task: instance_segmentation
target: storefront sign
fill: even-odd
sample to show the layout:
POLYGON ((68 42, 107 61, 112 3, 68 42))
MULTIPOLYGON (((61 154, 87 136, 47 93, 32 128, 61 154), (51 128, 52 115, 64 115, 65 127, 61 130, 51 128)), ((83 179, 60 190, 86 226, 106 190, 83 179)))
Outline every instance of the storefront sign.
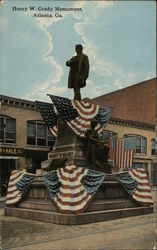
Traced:
POLYGON ((5 147, 1 147, 0 150, 0 155, 5 155, 3 156, 8 155, 6 156, 10 155, 8 156, 14 156, 12 155, 17 156, 23 156, 23 149, 21 148, 13 148, 5 147))

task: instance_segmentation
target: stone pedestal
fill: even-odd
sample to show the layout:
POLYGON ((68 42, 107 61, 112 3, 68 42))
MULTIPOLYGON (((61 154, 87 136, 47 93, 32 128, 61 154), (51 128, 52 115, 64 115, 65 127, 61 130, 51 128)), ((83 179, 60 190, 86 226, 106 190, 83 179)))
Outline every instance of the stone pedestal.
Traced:
POLYGON ((59 224, 71 225, 84 224, 98 222, 123 218, 131 216, 135 216, 153 213, 153 206, 147 206, 145 207, 141 206, 132 200, 130 197, 117 181, 116 182, 111 175, 106 177, 104 181, 101 185, 99 189, 88 208, 84 212, 77 214, 62 214, 57 211, 56 207, 53 203, 49 196, 42 178, 42 176, 37 176, 32 184, 26 197, 17 204, 13 206, 5 206, 5 215, 9 216, 13 216, 21 218, 29 219, 52 223, 59 224))
POLYGON ((73 165, 73 164, 79 167, 87 167, 88 163, 86 151, 84 140, 78 137, 66 124, 61 118, 60 119, 59 117, 57 127, 58 125, 58 133, 53 149, 48 155, 48 160, 43 162, 41 166, 43 169, 46 168, 52 164, 54 160, 59 159, 65 159, 65 166, 69 165, 73 165))

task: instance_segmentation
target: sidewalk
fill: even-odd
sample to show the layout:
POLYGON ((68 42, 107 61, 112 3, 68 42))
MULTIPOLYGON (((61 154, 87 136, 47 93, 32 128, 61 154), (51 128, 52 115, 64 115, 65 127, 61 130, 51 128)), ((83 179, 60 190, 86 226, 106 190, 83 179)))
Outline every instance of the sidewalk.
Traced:
MULTIPOLYGON (((8 217, 3 215, 3 211, 4 210, 0 209, 1 215, 2 241, 3 249, 36 250, 49 250, 53 249, 58 250, 83 249, 81 250, 95 249, 99 250, 126 249, 130 250, 133 249, 149 249, 153 250, 156 240, 155 230, 156 226, 156 217, 155 213, 147 215, 141 216, 132 217, 110 221, 76 226, 57 225, 53 224, 21 219, 13 217, 8 217)), ((154 201, 156 201, 156 191, 152 191, 154 201)))

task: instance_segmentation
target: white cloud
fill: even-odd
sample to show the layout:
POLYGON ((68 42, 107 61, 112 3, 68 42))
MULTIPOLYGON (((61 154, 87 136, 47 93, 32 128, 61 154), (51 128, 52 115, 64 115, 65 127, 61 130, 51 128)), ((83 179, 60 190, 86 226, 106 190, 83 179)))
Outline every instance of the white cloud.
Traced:
POLYGON ((84 48, 90 59, 91 65, 90 71, 97 72, 101 75, 106 75, 106 74, 111 76, 111 71, 108 65, 103 59, 98 57, 97 54, 97 46, 89 40, 85 34, 84 30, 84 25, 89 24, 89 23, 85 21, 86 22, 79 22, 75 23, 74 28, 79 35, 82 36, 83 44, 84 48))
MULTIPOLYGON (((98 17, 99 15, 99 11, 101 11, 103 7, 104 8, 109 7, 113 5, 114 1, 102 0, 104 1, 77 1, 75 2, 73 7, 83 8, 84 15, 83 19, 87 21, 90 21, 92 15, 92 21, 98 17)), ((82 12, 73 12, 72 14, 76 19, 81 20, 82 18, 82 12)))
POLYGON ((114 85, 117 89, 121 89, 126 87, 134 83, 135 83, 136 75, 132 73, 124 74, 122 71, 120 75, 119 74, 120 78, 117 78, 114 83, 114 85))
POLYGON ((95 84, 91 81, 92 80, 88 81, 89 86, 94 89, 93 97, 98 96, 103 94, 102 91, 106 92, 106 89, 111 89, 112 84, 112 88, 120 89, 127 86, 128 85, 135 80, 136 76, 135 74, 128 72, 124 72, 116 65, 111 61, 107 61, 103 58, 105 57, 98 56, 98 49, 96 44, 87 37, 86 33, 86 29, 88 25, 91 25, 98 20, 101 9, 104 8, 111 7, 114 3, 116 1, 97 1, 95 7, 94 11, 92 11, 93 7, 90 3, 86 2, 86 6, 84 4, 84 8, 88 5, 88 17, 82 18, 80 21, 77 17, 76 22, 74 25, 74 29, 76 30, 77 34, 81 36, 85 50, 90 59, 90 72, 94 72, 94 74, 98 74, 105 83, 101 82, 95 84), (113 81, 110 85, 106 83, 108 79, 113 79, 109 81, 113 81))
POLYGON ((113 5, 115 1, 116 0, 111 1, 113 0, 107 1, 109 0, 104 1, 106 0, 102 1, 96 1, 96 5, 97 3, 98 7, 103 8, 109 7, 113 5))
MULTIPOLYGON (((67 87, 61 86, 61 79, 64 74, 64 71, 62 67, 57 62, 53 56, 53 38, 51 34, 48 30, 48 28, 54 24, 56 22, 58 22, 62 20, 68 15, 72 14, 75 18, 79 18, 76 12, 64 12, 63 14, 63 18, 52 18, 54 19, 48 18, 38 18, 34 21, 40 30, 44 31, 45 35, 47 38, 48 42, 48 46, 45 52, 42 56, 41 60, 42 60, 49 63, 55 73, 52 78, 47 79, 45 82, 41 83, 37 82, 38 83, 34 84, 33 90, 32 90, 26 94, 25 94, 24 98, 31 99, 36 99, 37 97, 41 99, 42 100, 47 100, 46 94, 48 93, 52 93, 55 95, 62 95, 66 94, 67 90, 67 87)), ((73 5, 73 7, 77 8, 78 7, 80 8, 84 6, 86 1, 75 1, 73 5)), ((30 12, 25 13, 30 16, 32 19, 32 13, 30 12)), ((73 94, 71 93, 71 98, 73 94)))
MULTIPOLYGON (((84 6, 85 6, 86 2, 87 1, 75 1, 73 7, 74 8, 82 8, 82 11, 84 6)), ((76 11, 77 12, 72 12, 72 14, 76 19, 80 20, 82 16, 82 12, 80 12, 80 13, 76 11)))
POLYGON ((114 83, 115 86, 119 89, 123 88, 123 85, 120 79, 116 79, 114 83))
POLYGON ((151 72, 146 76, 145 80, 148 80, 156 77, 156 75, 152 72, 151 72))
MULTIPOLYGON (((49 27, 54 23, 59 21, 61 19, 42 18, 38 18, 34 20, 34 24, 38 27, 39 31, 42 30, 42 35, 46 35, 44 36, 47 37, 47 46, 44 50, 44 52, 42 56, 41 57, 41 64, 44 63, 48 64, 52 69, 53 74, 47 76, 47 78, 45 82, 37 82, 37 83, 32 86, 34 86, 32 90, 24 95, 24 98, 31 99, 36 99, 38 98, 42 100, 46 100, 47 98, 46 94, 51 92, 52 93, 56 95, 60 93, 64 93, 66 89, 59 84, 64 73, 63 69, 60 64, 59 65, 53 56, 53 39, 51 34, 48 30, 49 27)), ((31 18, 32 18, 32 13, 28 11, 26 14, 27 15, 31 18)), ((65 13, 64 17, 64 19, 66 15, 65 13)))
POLYGON ((49 81, 48 82, 52 84, 52 83, 54 84, 58 83, 63 75, 64 74, 63 69, 57 62, 52 55, 53 53, 53 41, 52 36, 50 32, 48 32, 47 28, 52 25, 55 21, 51 21, 49 18, 47 22, 47 18, 39 18, 39 25, 40 29, 44 31, 46 36, 47 36, 48 44, 47 50, 45 54, 43 56, 43 60, 45 61, 49 61, 49 62, 54 69, 55 69, 56 73, 53 79, 49 79, 49 81))
POLYGON ((28 93, 23 96, 24 99, 35 100, 49 101, 49 97, 48 99, 47 94, 60 95, 65 95, 65 94, 67 91, 67 87, 65 86, 63 86, 51 84, 50 83, 49 81, 48 81, 44 83, 39 85, 40 86, 35 85, 32 89, 31 92, 28 93))
MULTIPOLYGON (((78 35, 80 35, 82 38, 84 48, 90 59, 91 63, 92 67, 91 65, 90 71, 97 72, 101 75, 107 75, 111 76, 112 75, 112 71, 110 67, 108 62, 107 62, 103 59, 97 56, 97 45, 95 44, 91 41, 88 38, 85 31, 87 26, 88 25, 92 25, 95 19, 99 18, 99 14, 102 9, 113 5, 114 1, 96 1, 95 4, 95 8, 93 8, 93 0, 92 3, 91 3, 87 1, 83 1, 82 4, 82 6, 84 6, 85 13, 86 11, 87 13, 84 18, 82 18, 74 24, 74 28, 78 35)), ((79 19, 78 16, 79 14, 75 15, 73 15, 79 19)))
POLYGON ((65 92, 65 88, 61 86, 60 85, 61 78, 64 74, 63 68, 59 65, 53 57, 52 55, 53 49, 52 38, 49 32, 48 33, 45 27, 42 27, 42 29, 45 33, 46 37, 47 35, 48 44, 47 48, 45 52, 42 56, 41 60, 47 64, 51 67, 52 67, 52 74, 48 75, 46 81, 41 83, 40 82, 36 82, 31 88, 30 92, 26 93, 24 96, 25 99, 33 100, 38 99, 45 101, 47 101, 47 93, 55 94, 56 96, 59 92, 63 93, 65 92))
POLYGON ((97 83, 95 83, 91 80, 87 80, 86 86, 83 90, 82 92, 81 90, 82 94, 82 98, 89 97, 89 92, 90 94, 90 98, 95 98, 93 97, 100 96, 102 93, 102 86, 97 83), (90 91, 93 90, 95 91, 90 91))
MULTIPOLYGON (((42 60, 49 63, 53 69, 55 73, 53 76, 42 83, 38 82, 34 85, 33 89, 24 96, 24 98, 31 99, 36 99, 38 98, 42 100, 47 100, 46 93, 52 93, 56 95, 64 95, 67 91, 67 87, 61 86, 61 79, 64 74, 63 68, 59 65, 53 56, 53 38, 51 34, 47 29, 56 22, 60 22, 60 19, 39 18, 34 21, 40 30, 44 31, 44 33, 47 38, 48 44, 47 48, 45 52, 42 56, 42 60)), ((63 18, 70 14, 72 14, 77 21, 80 21, 75 23, 74 28, 79 36, 81 36, 86 51, 90 58, 92 67, 90 69, 91 72, 99 72, 100 75, 112 75, 111 71, 106 62, 102 59, 97 57, 96 50, 96 45, 89 41, 84 32, 84 26, 92 22, 93 22, 93 18, 97 18, 98 13, 93 10, 90 15, 86 15, 82 21, 82 12, 71 12, 73 13, 64 12, 63 18)), ((83 9, 84 12, 85 7, 88 3, 88 11, 93 9, 93 3, 91 4, 84 1, 74 1, 73 7, 77 8, 78 7, 83 9)), ((94 86, 94 84, 90 79, 88 82, 88 86, 94 88, 94 95, 99 95, 101 92, 101 85, 94 86)), ((105 7, 111 6, 113 3, 112 1, 108 2, 108 1, 99 2, 99 1, 95 3, 98 10, 105 7)), ((26 13, 30 16, 33 14, 30 12, 26 13)))

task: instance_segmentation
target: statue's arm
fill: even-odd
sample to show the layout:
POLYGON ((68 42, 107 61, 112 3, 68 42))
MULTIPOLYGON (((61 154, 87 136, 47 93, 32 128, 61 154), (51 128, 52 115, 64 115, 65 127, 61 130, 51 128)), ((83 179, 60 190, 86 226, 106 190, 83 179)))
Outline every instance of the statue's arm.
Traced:
POLYGON ((78 60, 79 59, 75 56, 73 57, 69 60, 66 62, 66 66, 69 66, 70 67, 74 65, 78 60))
POLYGON ((87 80, 89 73, 89 60, 87 55, 85 58, 85 77, 87 80))

